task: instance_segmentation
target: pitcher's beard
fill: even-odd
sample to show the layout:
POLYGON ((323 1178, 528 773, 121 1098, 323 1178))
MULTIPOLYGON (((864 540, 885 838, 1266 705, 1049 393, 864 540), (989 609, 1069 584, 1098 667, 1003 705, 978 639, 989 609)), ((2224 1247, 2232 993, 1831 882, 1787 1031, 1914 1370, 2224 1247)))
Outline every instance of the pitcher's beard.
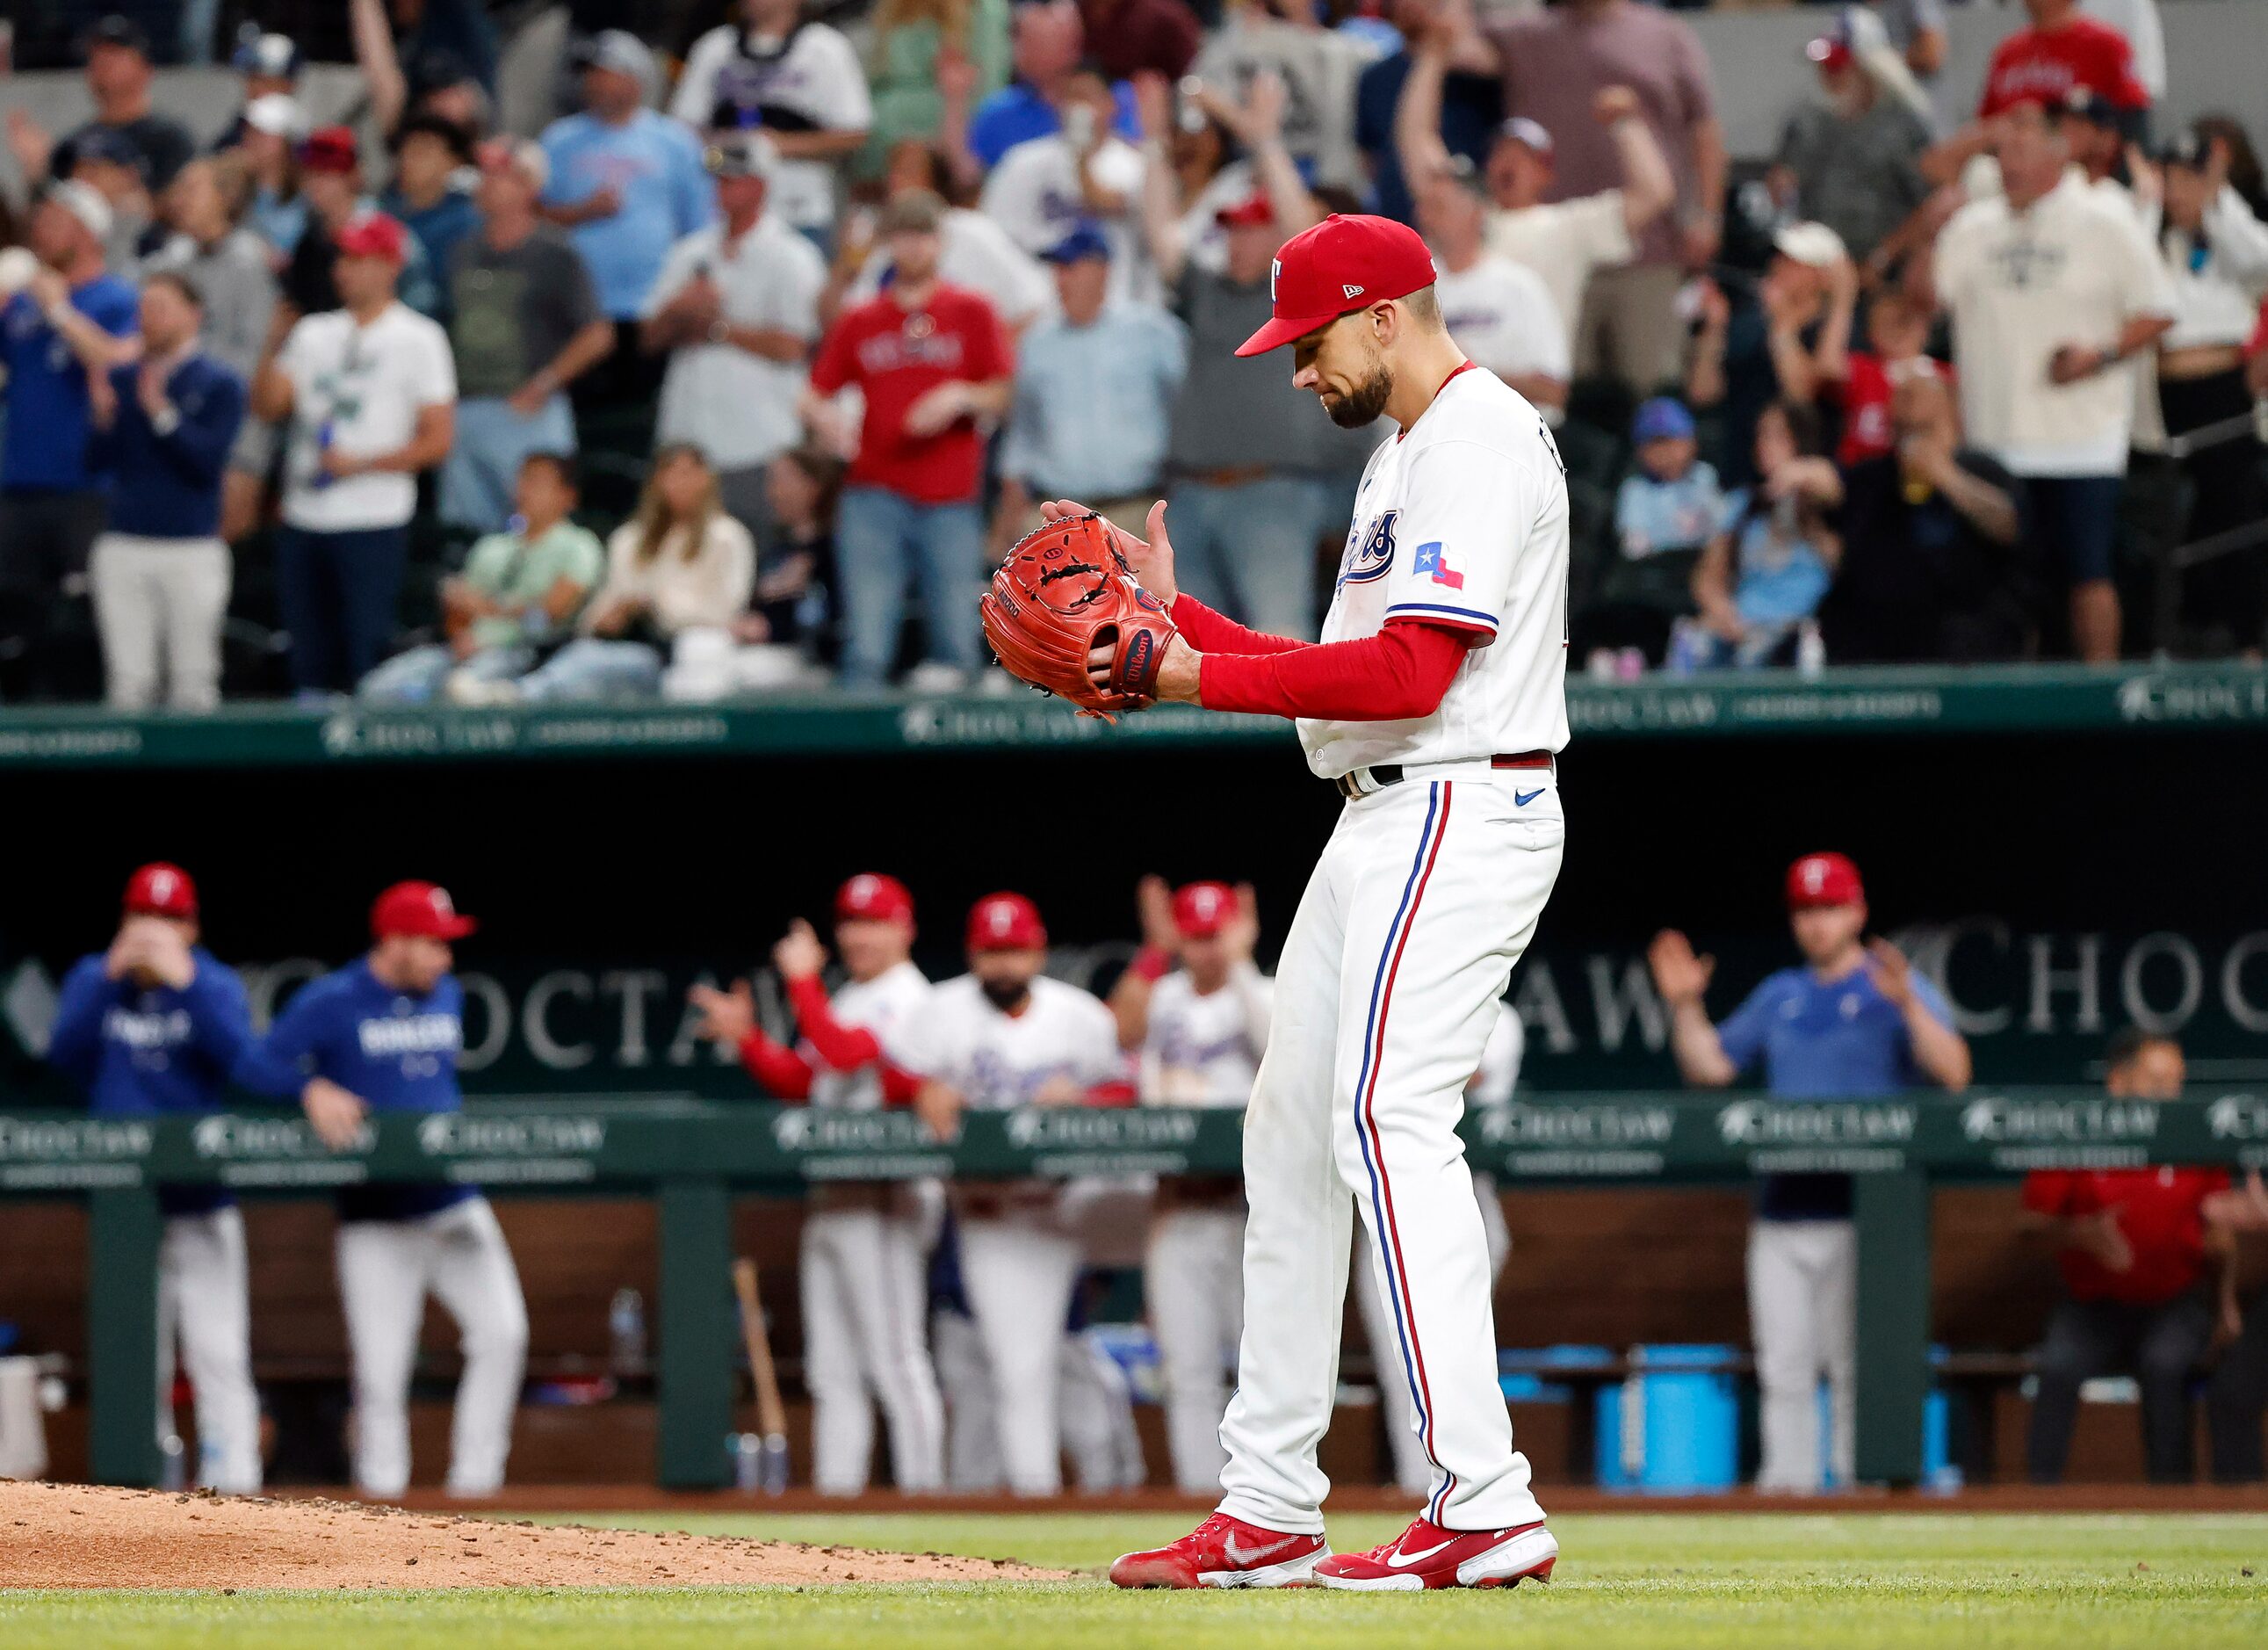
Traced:
POLYGON ((1030 983, 1028 980, 1011 981, 979 980, 980 989, 988 1000, 1003 1013, 1010 1013, 1019 1007, 1029 994, 1030 983))
POLYGON ((1372 424, 1381 415, 1392 391, 1392 380, 1383 366, 1374 370, 1352 393, 1326 405, 1326 412, 1336 426, 1347 429, 1359 429, 1372 424))

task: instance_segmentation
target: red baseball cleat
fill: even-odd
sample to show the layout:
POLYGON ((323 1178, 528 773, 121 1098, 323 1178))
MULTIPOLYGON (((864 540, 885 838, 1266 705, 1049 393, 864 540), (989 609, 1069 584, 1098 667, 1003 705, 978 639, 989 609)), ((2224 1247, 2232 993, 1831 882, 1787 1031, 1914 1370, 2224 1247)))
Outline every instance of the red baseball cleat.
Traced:
POLYGON ((1362 1553, 1331 1556, 1314 1565, 1314 1579, 1324 1587, 1346 1590, 1418 1590, 1455 1587, 1486 1587, 1514 1586, 1525 1580, 1548 1581, 1558 1554, 1557 1541, 1542 1523, 1485 1531, 1456 1531, 1419 1518, 1395 1541, 1362 1553))
POLYGON ((1187 1536, 1162 1548, 1123 1555, 1110 1567, 1109 1580, 1122 1588, 1270 1587, 1310 1586, 1317 1562, 1331 1557, 1324 1536, 1267 1529, 1216 1512, 1187 1536))

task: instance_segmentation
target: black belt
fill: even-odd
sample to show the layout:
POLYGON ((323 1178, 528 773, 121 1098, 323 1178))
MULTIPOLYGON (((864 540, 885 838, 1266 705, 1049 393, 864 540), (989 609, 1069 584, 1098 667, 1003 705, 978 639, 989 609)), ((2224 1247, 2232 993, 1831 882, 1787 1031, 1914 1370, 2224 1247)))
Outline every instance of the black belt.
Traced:
MULTIPOLYGON (((1498 770, 1550 770, 1555 764, 1551 752, 1533 749, 1526 753, 1494 755, 1488 759, 1491 768, 1498 770)), ((1376 786, 1381 788, 1401 783, 1405 777, 1403 764, 1383 763, 1356 770, 1366 773, 1376 786)), ((1358 789, 1351 773, 1339 777, 1333 782, 1343 797, 1351 799, 1370 793, 1358 789)))

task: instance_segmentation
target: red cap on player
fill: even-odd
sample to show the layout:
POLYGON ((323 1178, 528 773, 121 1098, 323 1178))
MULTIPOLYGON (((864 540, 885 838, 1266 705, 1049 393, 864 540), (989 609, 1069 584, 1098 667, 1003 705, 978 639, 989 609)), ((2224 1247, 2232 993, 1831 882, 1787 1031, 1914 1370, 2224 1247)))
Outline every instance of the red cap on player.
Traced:
POLYGON ((1209 938, 1219 933, 1235 911, 1237 902, 1234 891, 1223 882, 1200 880, 1177 889, 1173 899, 1173 916, 1176 929, 1185 938, 1209 938))
POLYGON ((151 862, 133 872, 124 893, 123 908, 128 914, 152 915, 181 919, 195 919, 198 914, 197 895, 193 880, 184 870, 168 862, 151 862))
POLYGON ((379 939, 396 935, 455 940, 473 933, 478 925, 473 918, 458 913, 447 891, 434 883, 408 880, 387 888, 374 902, 371 917, 372 935, 379 939))
POLYGON ((1239 357, 1261 354, 1289 343, 1338 317, 1382 301, 1402 298, 1434 284, 1436 273, 1431 254, 1415 231, 1395 220, 1377 216, 1334 214, 1285 242, 1275 260, 1270 283, 1273 317, 1235 350, 1239 357))
POLYGON ((967 948, 971 952, 1043 948, 1047 943, 1046 931, 1035 905, 1020 894, 1003 892, 984 896, 972 908, 968 924, 967 948))
POLYGON ((915 910, 909 890, 895 878, 882 873, 862 873, 850 878, 838 890, 835 902, 835 914, 838 921, 860 920, 912 922, 915 910))
POLYGON ((1786 880, 1786 898, 1791 910, 1859 903, 1866 898, 1857 866, 1849 858, 1838 852, 1822 852, 1805 856, 1791 865, 1786 880))

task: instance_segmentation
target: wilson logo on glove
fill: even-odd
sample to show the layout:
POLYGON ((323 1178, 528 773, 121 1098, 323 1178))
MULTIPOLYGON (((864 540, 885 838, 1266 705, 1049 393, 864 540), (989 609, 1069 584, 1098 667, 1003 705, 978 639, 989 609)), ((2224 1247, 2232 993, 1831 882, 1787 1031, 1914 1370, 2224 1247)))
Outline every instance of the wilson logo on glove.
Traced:
POLYGON ((1013 546, 995 572, 980 609, 987 638, 1004 667, 1035 689, 1070 699, 1085 714, 1108 719, 1154 703, 1157 671, 1176 629, 1163 601, 1142 588, 1116 541, 1116 528, 1093 514, 1047 524, 1013 546))

